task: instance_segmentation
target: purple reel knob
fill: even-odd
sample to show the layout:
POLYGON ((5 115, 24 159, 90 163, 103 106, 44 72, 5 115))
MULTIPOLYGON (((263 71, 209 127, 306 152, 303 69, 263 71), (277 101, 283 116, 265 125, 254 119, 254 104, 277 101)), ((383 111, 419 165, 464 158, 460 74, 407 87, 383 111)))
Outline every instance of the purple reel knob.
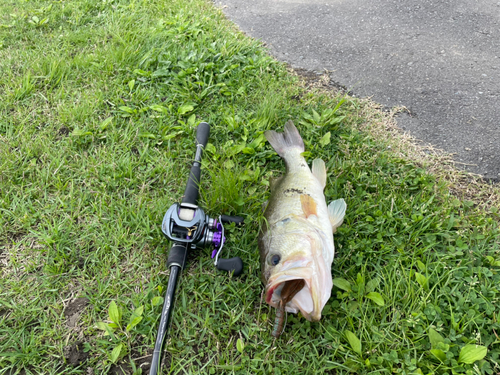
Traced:
POLYGON ((215 248, 212 253, 211 258, 213 259, 217 254, 217 253, 222 247, 226 239, 223 235, 223 227, 221 223, 216 220, 214 223, 214 228, 215 226, 216 230, 213 234, 212 243, 215 248))

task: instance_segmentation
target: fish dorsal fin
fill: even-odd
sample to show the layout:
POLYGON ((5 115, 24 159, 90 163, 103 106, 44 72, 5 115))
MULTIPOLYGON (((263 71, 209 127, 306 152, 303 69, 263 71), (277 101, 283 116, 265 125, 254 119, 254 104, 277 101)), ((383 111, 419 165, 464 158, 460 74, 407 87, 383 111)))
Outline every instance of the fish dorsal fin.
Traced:
POLYGON ((305 214, 306 218, 312 215, 317 215, 317 207, 316 203, 312 197, 310 195, 302 194, 301 196, 300 194, 300 199, 302 207, 303 213, 305 214))
POLYGON ((328 212, 330 221, 332 225, 332 230, 334 234, 337 229, 343 222, 345 214, 346 208, 347 207, 344 199, 341 198, 331 202, 328 206, 328 212))
POLYGON ((312 173, 316 178, 319 182, 323 189, 325 188, 326 184, 327 177, 326 168, 324 161, 321 159, 315 159, 312 163, 312 173))
POLYGON ((278 133, 272 130, 265 131, 265 136, 266 138, 277 153, 283 158, 286 152, 292 149, 296 149, 300 152, 304 152, 304 144, 302 139, 297 129, 290 119, 285 125, 283 133, 278 133))

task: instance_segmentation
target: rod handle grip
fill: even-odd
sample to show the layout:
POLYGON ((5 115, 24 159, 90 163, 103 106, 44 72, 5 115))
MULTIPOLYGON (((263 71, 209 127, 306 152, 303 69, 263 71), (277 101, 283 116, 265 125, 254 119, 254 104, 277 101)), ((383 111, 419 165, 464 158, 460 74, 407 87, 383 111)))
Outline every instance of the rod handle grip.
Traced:
POLYGON ((199 144, 203 146, 203 148, 205 148, 207 144, 210 132, 210 126, 207 122, 202 122, 198 125, 196 135, 197 144, 199 144))
POLYGON ((183 204, 188 204, 196 207, 199 194, 199 189, 201 173, 201 161, 203 150, 206 146, 209 137, 210 131, 210 125, 205 122, 201 122, 197 128, 196 137, 197 145, 195 159, 193 163, 189 174, 189 178, 187 183, 182 201, 183 204))
POLYGON ((199 188, 201 173, 201 166, 199 163, 195 162, 191 168, 188 181, 185 189, 184 196, 181 203, 188 203, 186 204, 196 205, 198 200, 199 192, 199 188))
POLYGON ((186 256, 187 254, 187 245, 180 244, 176 243, 171 248, 168 255, 167 265, 168 267, 169 268, 175 265, 180 267, 182 269, 184 268, 186 256))
POLYGON ((219 257, 217 264, 217 269, 222 271, 233 272, 233 276, 238 276, 242 273, 243 269, 243 262, 241 258, 237 257, 232 257, 234 258, 226 259, 220 259, 219 257))

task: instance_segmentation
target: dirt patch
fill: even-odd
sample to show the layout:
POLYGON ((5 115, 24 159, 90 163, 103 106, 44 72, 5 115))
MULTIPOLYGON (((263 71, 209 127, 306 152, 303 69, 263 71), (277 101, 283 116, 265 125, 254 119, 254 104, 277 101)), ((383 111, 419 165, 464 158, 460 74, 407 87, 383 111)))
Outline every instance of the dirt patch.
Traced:
POLYGON ((315 72, 303 69, 293 69, 289 67, 290 71, 294 74, 300 77, 304 82, 304 86, 308 89, 317 88, 328 91, 334 94, 338 93, 341 94, 345 94, 353 96, 353 93, 345 86, 331 79, 330 74, 326 71, 322 73, 318 72, 315 72))
POLYGON ((58 134, 58 135, 62 137, 62 136, 66 136, 70 133, 70 129, 65 126, 63 126, 59 129, 58 134))
POLYGON ((67 318, 77 313, 79 313, 89 304, 89 300, 85 297, 81 297, 76 299, 72 302, 68 304, 64 310, 64 314, 67 318))
POLYGON ((73 366, 78 366, 85 362, 89 358, 89 354, 84 351, 84 343, 80 341, 64 348, 64 356, 69 364, 73 366))
POLYGON ((82 297, 76 299, 72 302, 68 304, 64 310, 64 314, 67 319, 67 323, 68 327, 76 327, 79 320, 81 314, 86 307, 89 303, 88 298, 82 297))

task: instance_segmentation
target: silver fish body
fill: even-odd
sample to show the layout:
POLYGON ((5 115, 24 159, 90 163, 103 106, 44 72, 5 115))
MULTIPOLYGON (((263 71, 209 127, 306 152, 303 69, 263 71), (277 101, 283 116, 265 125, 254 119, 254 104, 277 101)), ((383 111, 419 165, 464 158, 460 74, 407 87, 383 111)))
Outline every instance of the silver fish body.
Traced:
POLYGON ((285 124, 284 134, 268 130, 265 134, 267 139, 285 162, 286 172, 283 176, 271 183, 271 194, 264 213, 264 221, 259 237, 262 278, 266 288, 266 302, 274 307, 278 307, 281 299, 281 291, 286 282, 301 279, 305 281, 304 286, 285 306, 286 311, 296 313, 300 310, 303 316, 310 321, 318 321, 321 317, 321 312, 330 297, 332 286, 331 266, 335 253, 333 235, 337 227, 342 224, 346 206, 344 199, 338 199, 327 206, 323 192, 326 182, 326 170, 324 162, 319 159, 313 161, 312 172, 302 154, 304 145, 296 126, 290 121, 285 124))

